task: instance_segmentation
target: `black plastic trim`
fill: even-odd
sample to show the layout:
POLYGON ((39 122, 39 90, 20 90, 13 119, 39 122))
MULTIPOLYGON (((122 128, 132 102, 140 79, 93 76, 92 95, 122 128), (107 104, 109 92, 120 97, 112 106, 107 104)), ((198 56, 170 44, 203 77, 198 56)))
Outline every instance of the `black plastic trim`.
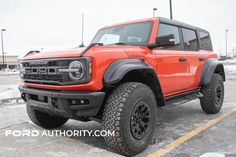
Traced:
MULTIPOLYGON (((153 91, 156 98, 158 104, 156 105, 160 106, 164 106, 165 105, 162 91, 158 76, 156 74, 153 68, 142 59, 121 59, 114 62, 110 65, 106 71, 104 76, 103 81, 105 87, 113 86, 117 84, 122 81, 123 78, 130 72, 138 71, 139 72, 143 74, 145 74, 145 76, 147 80, 146 82, 153 91)), ((132 80, 133 79, 129 80, 132 81, 132 80)))
POLYGON ((74 119, 76 119, 80 116, 93 116, 97 115, 98 112, 103 103, 103 100, 105 96, 105 92, 101 92, 73 91, 56 91, 50 90, 34 89, 30 88, 20 85, 19 88, 21 95, 24 95, 24 98, 28 104, 40 110, 54 114, 74 119), (73 99, 84 99, 88 100, 89 104, 79 105, 73 105, 69 102, 73 99), (30 95, 43 96, 47 100, 46 102, 38 101, 31 99, 30 95), (51 99, 54 99, 57 104, 52 105, 51 99), (54 107, 57 106, 59 107, 54 107))
POLYGON ((115 84, 122 80, 122 79, 129 71, 136 70, 140 70, 142 69, 149 70, 153 71, 152 67, 146 63, 145 63, 143 59, 123 59, 116 61, 111 64, 106 71, 104 77, 104 84, 107 85, 115 84))
POLYGON ((165 101, 166 105, 178 105, 194 100, 202 97, 203 96, 201 92, 200 94, 200 89, 195 89, 197 90, 193 90, 181 93, 171 96, 165 98, 165 101))
POLYGON ((226 79, 225 76, 225 72, 223 66, 223 64, 219 62, 220 61, 216 58, 211 58, 209 59, 205 62, 204 67, 202 73, 200 85, 203 86, 208 85, 210 83, 212 76, 215 72, 221 74, 223 81, 227 80, 226 79), (218 68, 216 67, 220 67, 222 68, 219 72, 215 70, 218 68))

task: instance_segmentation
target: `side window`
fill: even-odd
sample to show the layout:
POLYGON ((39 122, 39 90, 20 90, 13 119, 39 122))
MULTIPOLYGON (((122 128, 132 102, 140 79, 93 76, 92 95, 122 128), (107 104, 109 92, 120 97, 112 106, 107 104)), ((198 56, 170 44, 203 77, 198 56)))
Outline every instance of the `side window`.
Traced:
POLYGON ((199 48, 197 37, 196 32, 193 30, 182 28, 183 37, 184 43, 184 49, 188 51, 197 51, 199 48))
POLYGON ((199 32, 200 41, 200 45, 201 49, 208 50, 212 50, 212 46, 210 36, 208 33, 204 32, 199 32))
POLYGON ((167 25, 169 24, 163 24, 161 23, 159 24, 158 37, 163 36, 164 36, 168 35, 173 34, 175 38, 175 44, 174 46, 160 47, 159 49, 177 50, 183 50, 182 47, 180 39, 179 30, 177 26, 167 25))

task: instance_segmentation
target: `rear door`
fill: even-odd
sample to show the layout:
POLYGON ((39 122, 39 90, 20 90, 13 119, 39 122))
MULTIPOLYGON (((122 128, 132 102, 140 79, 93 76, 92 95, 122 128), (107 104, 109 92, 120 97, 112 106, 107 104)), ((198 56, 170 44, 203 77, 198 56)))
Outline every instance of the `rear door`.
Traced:
POLYGON ((181 28, 181 30, 183 37, 184 47, 186 58, 188 59, 189 63, 189 81, 188 88, 191 89, 196 88, 196 86, 195 82, 196 82, 195 78, 195 74, 197 73, 200 62, 201 63, 198 59, 199 51, 199 45, 198 41, 197 34, 196 30, 191 29, 187 28, 181 28))
POLYGON ((191 78, 189 74, 189 68, 190 68, 188 59, 185 50, 184 52, 184 47, 182 39, 181 30, 178 26, 171 25, 162 23, 159 24, 158 36, 163 36, 171 34, 173 34, 175 38, 175 44, 174 46, 164 47, 160 47, 153 50, 153 52, 156 56, 156 62, 158 75, 162 88, 162 89, 164 96, 168 96, 187 91, 190 83, 191 83, 191 78))
MULTIPOLYGON (((198 35, 196 30, 185 28, 180 29, 182 30, 184 45, 185 52, 186 54, 186 58, 188 59, 190 68, 189 69, 189 79, 190 83, 188 88, 191 89, 195 89, 199 87, 199 84, 201 75, 203 68, 203 66, 207 57, 207 53, 208 55, 210 51, 200 50, 200 46, 203 47, 199 43, 201 39, 207 40, 206 38, 210 37, 205 34, 199 33, 200 37, 200 40, 198 40, 198 35), (202 35, 202 39, 201 37, 202 35)), ((205 44, 208 44, 205 40, 205 44)), ((211 41, 210 44, 211 47, 211 41)))

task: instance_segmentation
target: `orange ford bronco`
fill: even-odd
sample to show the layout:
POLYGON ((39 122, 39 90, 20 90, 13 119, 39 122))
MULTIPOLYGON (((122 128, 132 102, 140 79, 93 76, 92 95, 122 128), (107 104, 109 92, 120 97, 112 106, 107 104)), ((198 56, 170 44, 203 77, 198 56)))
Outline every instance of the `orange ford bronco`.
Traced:
POLYGON ((213 52, 210 35, 208 31, 183 23, 163 18, 153 18, 123 23, 105 27, 99 30, 88 47, 84 50, 76 49, 61 52, 41 53, 38 51, 31 51, 24 57, 20 65, 20 76, 23 80, 23 84, 19 86, 22 99, 27 103, 27 112, 29 117, 35 124, 44 128, 56 128, 66 123, 68 119, 74 119, 82 121, 96 120, 102 123, 104 130, 115 131, 115 136, 109 136, 105 137, 105 142, 113 149, 117 152, 124 155, 134 155, 145 149, 149 144, 153 136, 155 128, 158 107, 166 105, 177 104, 181 104, 196 99, 200 99, 201 107, 206 113, 213 114, 218 113, 222 106, 224 95, 224 88, 225 74, 223 65, 217 60, 217 54, 213 52))

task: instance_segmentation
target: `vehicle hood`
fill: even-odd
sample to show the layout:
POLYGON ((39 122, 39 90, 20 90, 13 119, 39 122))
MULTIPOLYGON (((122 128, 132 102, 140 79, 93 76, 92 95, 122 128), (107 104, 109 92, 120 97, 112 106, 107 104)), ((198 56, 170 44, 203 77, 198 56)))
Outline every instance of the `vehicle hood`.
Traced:
MULTIPOLYGON (((125 53, 127 57, 136 58, 143 58, 145 54, 149 53, 152 51, 151 50, 144 46, 95 46, 86 51, 86 52, 84 55, 84 56, 95 57, 95 58, 100 57, 106 58, 110 56, 112 58, 121 58, 125 57, 123 56, 125 53)), ((79 49, 75 49, 60 51, 48 52, 32 53, 27 55, 22 59, 25 60, 33 60, 40 59, 59 58, 76 58, 80 57, 84 49, 78 48, 79 49)))
POLYGON ((56 58, 67 58, 80 57, 81 53, 83 52, 84 48, 78 48, 76 49, 63 50, 59 51, 44 52, 34 53, 34 52, 27 55, 22 59, 24 60, 32 60, 39 59, 56 58))

